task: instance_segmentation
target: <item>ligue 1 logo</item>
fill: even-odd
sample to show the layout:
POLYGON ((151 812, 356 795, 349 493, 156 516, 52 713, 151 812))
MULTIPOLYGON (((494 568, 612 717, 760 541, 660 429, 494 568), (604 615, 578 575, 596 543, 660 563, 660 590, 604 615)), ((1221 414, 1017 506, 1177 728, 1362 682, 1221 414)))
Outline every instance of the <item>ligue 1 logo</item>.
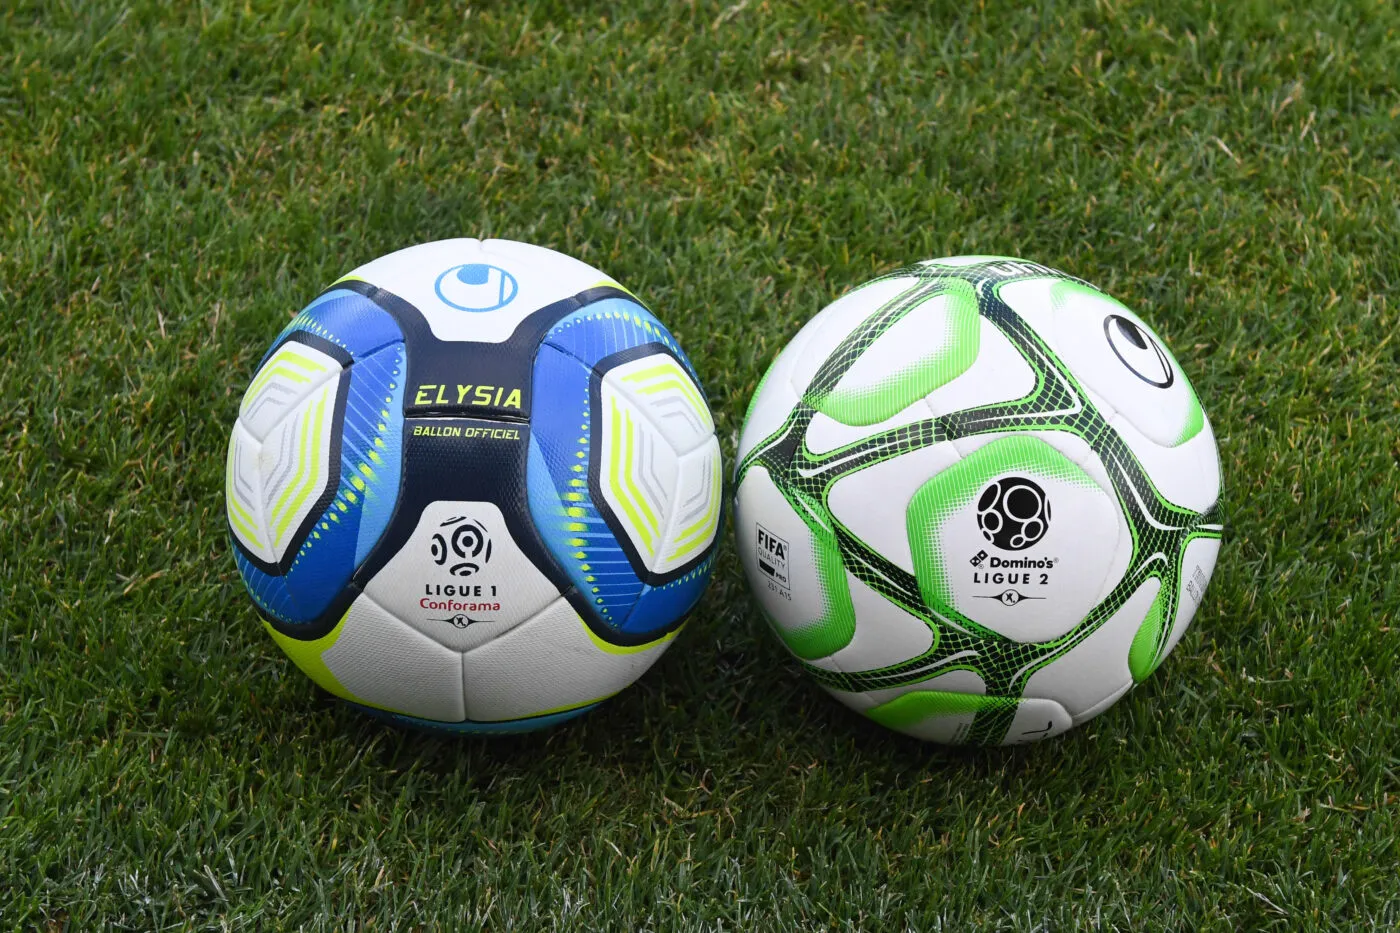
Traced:
POLYGON ((430 545, 433 562, 439 566, 446 566, 453 575, 467 577, 477 572, 491 559, 492 543, 484 528, 479 523, 458 515, 442 523, 441 529, 451 529, 434 534, 430 545))
POLYGON ((513 300, 518 291, 517 282, 511 274, 496 266, 479 263, 471 263, 452 267, 440 274, 435 284, 436 293, 444 303, 459 310, 477 313, 493 311, 505 306, 513 300))

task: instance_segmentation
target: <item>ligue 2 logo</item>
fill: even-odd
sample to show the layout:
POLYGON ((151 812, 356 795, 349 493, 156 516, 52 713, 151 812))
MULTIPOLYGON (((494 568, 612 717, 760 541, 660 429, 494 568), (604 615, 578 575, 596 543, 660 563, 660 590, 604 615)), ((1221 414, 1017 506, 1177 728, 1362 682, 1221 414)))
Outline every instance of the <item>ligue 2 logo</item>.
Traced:
POLYGON ((977 522, 982 534, 986 540, 1001 549, 1014 551, 1029 548, 1041 540, 1048 529, 1051 513, 1049 500, 1044 492, 1036 483, 1025 477, 1007 477, 994 482, 983 491, 977 503, 977 522))
POLYGON ((463 516, 448 519, 440 525, 441 531, 434 534, 431 543, 431 552, 434 563, 439 566, 447 566, 448 571, 456 576, 468 577, 476 573, 491 559, 492 543, 484 528, 478 523, 463 516))

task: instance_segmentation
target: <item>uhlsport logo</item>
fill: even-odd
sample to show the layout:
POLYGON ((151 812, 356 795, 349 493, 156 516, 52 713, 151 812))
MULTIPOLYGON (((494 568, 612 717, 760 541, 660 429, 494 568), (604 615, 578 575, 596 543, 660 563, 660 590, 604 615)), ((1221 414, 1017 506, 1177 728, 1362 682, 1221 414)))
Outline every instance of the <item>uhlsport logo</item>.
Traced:
POLYGON ((1165 351, 1146 330, 1133 321, 1121 315, 1111 314, 1104 319, 1105 335, 1110 347, 1121 362, 1141 380, 1157 388, 1169 388, 1174 382, 1174 372, 1170 360, 1165 351))
POLYGON ((444 566, 455 576, 467 577, 477 572, 491 559, 492 543, 484 528, 478 523, 463 516, 456 516, 442 523, 441 530, 433 535, 430 546, 433 562, 439 566, 444 566))
POLYGON ((999 549, 1015 551, 1029 548, 1041 540, 1047 531, 1050 518, 1050 504, 1045 493, 1036 483, 1025 477, 1007 477, 991 483, 983 492, 977 503, 977 522, 983 537, 999 549))
POLYGON ((509 304, 518 292, 517 282, 511 274, 496 266, 479 263, 470 263, 452 267, 440 274, 435 285, 437 295, 446 304, 459 310, 478 313, 497 310, 509 304))

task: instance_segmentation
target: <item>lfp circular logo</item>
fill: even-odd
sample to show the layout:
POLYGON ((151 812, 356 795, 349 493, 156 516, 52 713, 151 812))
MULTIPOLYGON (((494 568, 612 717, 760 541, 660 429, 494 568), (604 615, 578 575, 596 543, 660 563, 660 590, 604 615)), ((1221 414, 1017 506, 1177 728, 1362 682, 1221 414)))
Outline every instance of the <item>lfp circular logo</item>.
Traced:
POLYGON ((470 312, 487 312, 499 309, 510 303, 519 291, 514 276, 499 267, 480 263, 470 263, 452 267, 440 274, 435 285, 436 294, 446 304, 457 309, 470 312))
POLYGON ((985 539, 1001 549, 1015 551, 1031 547, 1044 537, 1050 520, 1050 503, 1043 489, 1027 477, 1008 477, 994 482, 984 490, 977 504, 977 522, 985 539))

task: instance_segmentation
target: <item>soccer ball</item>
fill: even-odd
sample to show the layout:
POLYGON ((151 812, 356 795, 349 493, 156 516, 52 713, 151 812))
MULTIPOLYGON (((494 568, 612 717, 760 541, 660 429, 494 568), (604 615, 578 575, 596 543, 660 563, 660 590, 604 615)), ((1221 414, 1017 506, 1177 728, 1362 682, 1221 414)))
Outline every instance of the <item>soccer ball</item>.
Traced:
POLYGON ((228 449, 225 507, 238 569, 271 635, 299 667, 326 690, 363 707, 404 721, 468 732, 522 732, 578 715, 632 683, 666 650, 711 577, 722 511, 722 470, 714 423, 694 369, 670 332, 631 293, 589 265, 545 248, 503 240, 456 239, 424 244, 377 259, 340 279, 296 315, 269 348, 243 397, 228 449))
POLYGON ((1034 263, 994 256, 930 260, 873 280, 830 305, 805 326, 772 364, 751 401, 738 451, 735 526, 744 571, 773 630, 818 683, 844 703, 885 726, 920 738, 947 743, 1020 743, 1050 737, 1099 714, 1156 668, 1182 637, 1203 596, 1221 544, 1220 467, 1212 431, 1187 377, 1159 339, 1132 311, 1087 283, 1034 263))

